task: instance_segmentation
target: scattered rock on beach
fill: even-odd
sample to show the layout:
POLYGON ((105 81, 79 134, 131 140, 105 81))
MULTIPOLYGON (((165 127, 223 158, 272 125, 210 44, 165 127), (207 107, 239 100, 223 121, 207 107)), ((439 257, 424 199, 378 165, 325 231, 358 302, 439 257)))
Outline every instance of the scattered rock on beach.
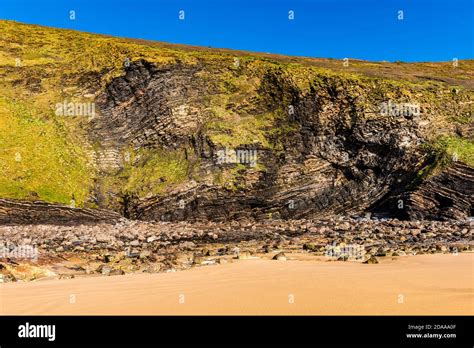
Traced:
POLYGON ((276 260, 282 261, 287 260, 287 259, 286 255, 282 252, 281 252, 277 254, 271 259, 276 260))
POLYGON ((362 263, 367 264, 378 264, 379 262, 377 258, 374 256, 372 255, 362 263))

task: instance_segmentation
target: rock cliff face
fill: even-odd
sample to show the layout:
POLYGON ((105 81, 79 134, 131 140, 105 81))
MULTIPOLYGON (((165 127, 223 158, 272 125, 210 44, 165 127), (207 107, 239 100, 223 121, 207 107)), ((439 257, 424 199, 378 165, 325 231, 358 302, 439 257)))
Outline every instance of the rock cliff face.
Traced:
POLYGON ((474 171, 472 168, 460 163, 456 163, 421 184, 412 191, 409 191, 404 194, 408 205, 405 213, 402 217, 413 219, 462 219, 468 216, 474 216, 474 171))
MULTIPOLYGON (((318 76, 319 80, 309 80, 309 89, 303 91, 283 69, 269 69, 263 71, 253 99, 240 105, 216 103, 231 112, 248 107, 243 111, 256 114, 280 112, 281 116, 272 120, 273 129, 290 128, 285 134, 262 130, 269 143, 265 145, 250 138, 230 150, 247 154, 254 150, 258 167, 240 160, 219 163, 220 152, 230 151, 208 134, 206 126, 213 118, 211 96, 224 99, 218 88, 223 71, 221 67, 175 65, 160 69, 144 60, 132 64, 124 75, 113 80, 100 97, 101 115, 94 124, 94 134, 104 144, 103 152, 121 154, 127 146, 137 151, 143 148, 161 148, 186 151, 186 159, 198 163, 196 170, 184 184, 173 188, 164 194, 128 198, 123 211, 131 218, 151 220, 224 220, 238 218, 294 218, 319 217, 335 214, 359 214, 367 211, 404 218, 465 218, 471 215, 472 205, 473 169, 467 165, 455 164, 427 181, 419 180, 418 173, 429 161, 429 154, 422 148, 431 129, 429 121, 433 114, 429 104, 422 104, 422 115, 390 113, 382 115, 378 107, 391 93, 401 93, 398 87, 376 82, 372 84, 335 77, 318 76), (238 171, 234 178, 237 188, 230 188, 206 177, 237 166, 238 171), (203 77, 205 73, 214 77, 212 84, 203 77)), ((101 163, 120 171, 124 167, 123 158, 118 157, 101 163)), ((231 138, 238 130, 224 130, 231 138)), ((255 73, 243 69, 235 75, 255 73)))
MULTIPOLYGON (((101 108, 102 117, 95 124, 94 135, 102 142, 104 149, 116 153, 121 153, 124 146, 143 147, 163 146, 169 148, 176 148, 187 139, 187 135, 195 129, 200 116, 197 110, 183 109, 188 104, 193 105, 205 96, 201 87, 195 76, 196 68, 182 66, 159 68, 143 59, 126 68, 124 76, 118 77, 111 82, 97 100, 101 108)), ((120 167, 122 159, 117 157, 112 161, 105 161, 106 167, 120 167)))
MULTIPOLYGON (((88 169, 94 173, 89 196, 84 205, 116 212, 133 219, 171 221, 175 220, 286 219, 317 218, 340 214, 349 215, 370 213, 406 219, 464 219, 472 215, 474 178, 472 144, 474 88, 462 79, 433 81, 427 74, 423 65, 399 67, 405 73, 411 69, 419 69, 418 75, 394 74, 395 64, 381 67, 378 73, 364 71, 364 62, 357 62, 355 70, 340 71, 344 68, 327 68, 331 62, 324 62, 323 67, 296 60, 211 52, 206 53, 167 49, 157 52, 167 59, 158 60, 156 52, 135 54, 123 43, 117 42, 113 48, 141 58, 128 60, 125 67, 116 64, 117 57, 113 54, 114 67, 81 65, 77 79, 60 75, 77 96, 92 95, 98 114, 92 120, 81 122, 84 144, 94 160, 88 169), (440 136, 449 141, 443 149, 438 146, 440 136)), ((0 201, 0 214, 9 214, 7 201, 0 201)), ((466 74, 472 74, 470 61, 468 67, 466 74)))
POLYGON ((77 224, 85 224, 101 222, 114 222, 122 217, 118 214, 108 210, 94 209, 81 209, 55 204, 49 204, 45 202, 38 201, 28 202, 24 202, 0 199, 0 224, 68 224, 72 223, 77 224))

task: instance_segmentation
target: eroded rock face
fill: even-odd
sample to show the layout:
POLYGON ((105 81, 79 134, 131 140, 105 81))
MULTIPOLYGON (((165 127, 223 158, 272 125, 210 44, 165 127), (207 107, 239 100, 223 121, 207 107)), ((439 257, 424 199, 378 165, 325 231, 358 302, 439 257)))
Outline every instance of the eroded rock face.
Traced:
MULTIPOLYGON (((131 63, 122 76, 112 79, 97 99, 99 114, 92 122, 88 130, 92 144, 100 144, 95 154, 100 172, 93 200, 103 211, 81 210, 38 203, 0 203, 0 222, 45 222, 49 219, 54 223, 93 221, 118 219, 116 212, 128 218, 159 221, 216 221, 321 218, 339 214, 350 215, 368 212, 384 216, 405 219, 465 219, 473 214, 473 168, 459 162, 426 179, 420 178, 418 171, 433 163, 423 147, 433 132, 431 123, 440 112, 420 97, 427 90, 413 90, 411 98, 420 98, 420 115, 404 115, 380 114, 380 103, 393 98, 403 99, 405 92, 379 82, 362 82, 324 75, 309 81, 309 87, 302 87, 291 73, 278 68, 237 69, 198 60, 195 64, 181 63, 158 66, 142 59, 131 63), (144 149, 149 151, 182 152, 188 163, 187 179, 174 185, 166 185, 166 178, 152 179, 167 186, 160 192, 140 196, 128 189, 126 182, 130 167, 139 167, 144 164, 126 157, 133 151, 137 153, 144 149), (219 155, 240 129, 229 130, 239 119, 239 115, 258 119, 266 114, 279 115, 263 128, 249 131, 249 139, 239 139, 238 145, 232 150, 255 154, 257 164, 218 162, 219 155), (224 121, 216 137, 210 130, 209 124, 224 121), (107 181, 111 176, 116 181, 114 186, 107 181), (214 178, 233 173, 219 181, 214 178)), ((456 92, 445 107, 460 114, 471 102, 457 102, 461 96, 456 92)), ((471 125, 459 131, 470 133, 471 125)))
MULTIPOLYGON (((426 109, 427 116, 399 115, 379 115, 376 102, 384 99, 373 95, 378 89, 365 91, 362 86, 348 86, 336 80, 328 80, 306 91, 299 89, 288 76, 277 70, 262 72, 257 97, 252 103, 252 112, 287 110, 285 122, 290 122, 294 130, 284 135, 269 136, 269 142, 281 144, 281 149, 277 150, 257 144, 242 145, 242 149, 254 149, 264 170, 253 170, 247 164, 240 172, 241 187, 236 190, 198 178, 233 165, 216 163, 216 156, 221 146, 213 142, 206 132, 206 124, 211 114, 208 97, 216 92, 216 86, 202 78, 202 71, 212 69, 199 65, 175 65, 159 68, 143 60, 132 64, 123 76, 113 80, 99 100, 102 116, 94 123, 93 136, 101 140, 103 157, 98 156, 101 167, 118 170, 123 166, 120 154, 124 147, 143 148, 192 149, 200 165, 196 177, 161 194, 143 198, 127 197, 126 217, 148 220, 213 220, 220 221, 245 218, 259 219, 280 218, 288 219, 329 216, 335 214, 354 214, 372 210, 383 215, 404 218, 465 218, 472 214, 472 167, 459 165, 445 171, 425 183, 420 183, 417 173, 427 162, 421 146, 426 140, 426 129, 430 111, 426 109), (403 197, 403 209, 399 208, 399 197, 403 197)), ((228 104, 227 108, 238 112, 239 105, 228 104)), ((219 69, 215 68, 214 74, 219 75, 219 69)))
POLYGON ((408 203, 407 214, 410 219, 462 219, 468 216, 474 216, 474 169, 461 163, 455 163, 438 174, 433 176, 417 187, 414 191, 405 193, 408 203))
POLYGON ((401 186, 383 198, 372 207, 372 211, 377 214, 395 217, 402 219, 421 220, 445 220, 450 219, 459 220, 473 215, 474 184, 474 169, 462 163, 457 162, 452 164, 437 171, 424 180, 420 178, 413 185, 406 187, 401 186))
POLYGON ((87 209, 75 208, 57 204, 51 204, 39 201, 30 202, 0 199, 0 224, 77 224, 86 223, 109 222, 114 222, 121 218, 119 214, 110 210, 100 209, 87 209))
MULTIPOLYGON (((68 203, 68 197, 77 197, 79 206, 102 208, 134 219, 163 220, 302 219, 369 212, 402 218, 461 219, 472 214, 472 194, 474 83, 474 60, 461 60, 454 66, 447 63, 398 63, 353 61, 348 65, 336 60, 290 57, 111 38, 1 21, 0 56, 9 56, 19 48, 35 51, 38 45, 44 47, 35 64, 3 65, 0 74, 0 114, 5 120, 0 142, 1 197, 68 203), (432 161, 426 145, 450 155, 459 150, 459 160, 472 167, 442 167, 432 161), (78 44, 65 50, 61 41, 47 39, 60 35, 78 44), (223 150, 239 158, 221 161, 223 150), (425 176, 427 167, 435 168, 431 176, 425 176), (57 52, 52 60, 45 52, 57 52), (47 178, 62 182, 46 183, 47 178)), ((63 221, 95 221, 94 212, 32 202, 2 202, 0 206, 0 222, 63 221)))
POLYGON ((102 169, 119 169, 123 163, 122 148, 129 146, 135 148, 161 146, 167 148, 176 148, 188 140, 188 134, 196 130, 200 117, 199 110, 193 107, 197 100, 203 98, 204 92, 195 75, 198 69, 188 66, 172 66, 159 68, 143 59, 130 65, 125 71, 125 75, 114 79, 97 101, 101 109, 101 116, 94 123, 92 129, 92 137, 99 140, 104 150, 99 152, 99 159, 102 169))

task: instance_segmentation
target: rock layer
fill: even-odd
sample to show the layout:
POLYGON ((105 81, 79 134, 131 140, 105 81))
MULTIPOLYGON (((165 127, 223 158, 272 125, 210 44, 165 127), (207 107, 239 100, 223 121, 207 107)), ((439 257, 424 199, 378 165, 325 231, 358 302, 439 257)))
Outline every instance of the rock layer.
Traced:
POLYGON ((283 136, 265 135, 271 143, 281 145, 280 150, 258 143, 241 145, 240 150, 255 150, 261 169, 244 164, 234 179, 237 190, 208 179, 209 175, 218 173, 224 169, 235 168, 235 164, 220 164, 215 161, 223 146, 214 141, 205 126, 212 114, 212 105, 207 99, 219 92, 216 87, 222 67, 176 65, 159 68, 144 60, 132 63, 123 76, 113 80, 99 98, 102 116, 94 122, 94 135, 102 140, 103 152, 117 154, 115 160, 99 161, 102 167, 114 168, 120 172, 124 162, 117 157, 127 145, 135 149, 154 148, 183 151, 200 165, 184 185, 169 188, 164 194, 126 197, 126 216, 137 219, 173 221, 178 220, 225 220, 251 217, 257 219, 280 218, 291 219, 329 216, 333 214, 350 214, 373 211, 385 216, 404 218, 428 218, 432 219, 465 218, 471 215, 473 178, 471 167, 459 163, 423 184, 417 173, 427 165, 429 156, 422 147, 427 141, 433 109, 426 107, 421 117, 410 115, 380 115, 377 102, 387 97, 376 95, 382 87, 376 85, 365 91, 362 84, 337 78, 326 78, 317 86, 304 91, 285 73, 277 69, 262 70, 255 100, 246 106, 227 104, 230 111, 239 112, 239 108, 251 108, 240 112, 278 112, 285 109, 285 116, 271 126, 278 130, 282 122, 291 124, 292 130, 283 136), (213 74, 215 81, 210 83, 201 76, 205 73, 213 74), (401 212, 398 202, 401 196, 404 203, 401 212))
POLYGON ((115 222, 121 217, 119 214, 109 210, 99 209, 85 209, 69 207, 57 204, 51 204, 40 201, 35 201, 31 202, 0 199, 0 224, 78 224, 104 222, 115 222))
POLYGON ((462 163, 454 163, 436 174, 434 174, 414 188, 401 193, 392 195, 387 199, 381 201, 381 207, 374 208, 375 211, 382 212, 387 209, 387 204, 401 209, 393 209, 393 216, 397 216, 401 218, 416 220, 420 219, 424 220, 435 219, 462 219, 468 216, 473 216, 474 210, 474 169, 462 163))

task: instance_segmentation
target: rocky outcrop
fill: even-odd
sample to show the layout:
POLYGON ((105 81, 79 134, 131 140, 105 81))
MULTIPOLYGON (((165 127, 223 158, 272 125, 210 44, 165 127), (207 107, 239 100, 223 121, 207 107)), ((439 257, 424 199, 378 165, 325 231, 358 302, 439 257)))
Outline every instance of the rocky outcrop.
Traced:
MULTIPOLYGON (((113 78, 96 99, 99 113, 87 127, 90 142, 96 145, 95 156, 99 173, 95 183, 94 203, 104 210, 76 209, 37 202, 19 202, 3 201, 0 205, 0 222, 38 222, 97 221, 118 218, 114 211, 128 218, 157 221, 223 221, 243 219, 259 220, 321 218, 339 214, 349 215, 370 212, 382 216, 406 219, 465 219, 473 214, 473 167, 458 162, 426 180, 418 175, 419 171, 433 164, 423 145, 429 142, 438 111, 423 96, 433 92, 413 87, 406 90, 384 81, 362 81, 321 73, 306 78, 307 87, 298 82, 293 72, 275 66, 255 67, 241 65, 237 68, 198 60, 195 64, 179 63, 159 65, 141 59, 124 68, 124 75, 113 78), (185 181, 168 185, 165 177, 139 179, 151 189, 146 195, 140 195, 126 185, 132 170, 139 171, 147 162, 141 158, 144 150, 154 153, 180 152, 188 163, 185 181), (418 100, 421 111, 420 115, 380 113, 380 105, 395 96, 401 100, 418 100), (270 120, 264 127, 246 130, 248 137, 239 136, 246 124, 235 126, 240 117, 251 120, 269 116, 270 120), (236 161, 219 161, 219 156, 238 135, 239 140, 231 150, 245 155, 236 161), (244 160, 249 153, 255 154, 255 164, 244 160), (165 186, 158 194, 152 188, 159 185, 165 186), (255 81, 250 79, 251 74, 258 74, 255 81), (211 126, 219 123, 218 132, 211 126)), ((469 107, 469 102, 456 102, 460 92, 448 96, 446 108, 453 107, 453 113, 464 113, 462 105, 469 107)), ((462 132, 471 129, 469 123, 462 132)))
POLYGON ((411 186, 398 188, 376 203, 371 209, 377 215, 397 217, 402 219, 421 220, 432 220, 463 219, 468 216, 473 216, 474 200, 474 169, 468 165, 458 162, 455 162, 443 168, 437 170, 426 178, 416 178, 411 186))
POLYGON ((103 221, 113 222, 117 221, 121 216, 117 213, 108 210, 98 209, 90 209, 74 208, 62 205, 46 203, 41 201, 19 201, 0 199, 0 224, 71 224, 90 223, 105 222, 103 221))
POLYGON ((103 170, 120 168, 124 163, 123 150, 128 148, 155 147, 175 148, 187 141, 189 134, 196 130, 201 114, 191 106, 204 97, 203 89, 195 75, 197 71, 196 67, 176 65, 172 66, 158 67, 144 60, 140 60, 125 68, 124 76, 116 78, 106 87, 106 91, 98 97, 97 102, 101 110, 101 115, 94 121, 91 131, 92 139, 101 143, 102 149, 99 153, 99 163, 103 170))
MULTIPOLYGON (((471 188, 474 184, 471 167, 458 165, 461 175, 449 170, 438 179, 432 179, 421 187, 417 172, 427 165, 427 155, 422 146, 427 142, 432 112, 429 106, 422 105, 422 115, 380 115, 379 104, 389 97, 380 94, 383 85, 367 86, 335 77, 324 77, 308 90, 302 90, 287 73, 278 69, 262 70, 255 98, 250 105, 223 104, 229 111, 244 113, 277 113, 283 110, 283 117, 274 121, 272 126, 275 130, 291 124, 291 130, 284 135, 264 133, 271 146, 258 143, 241 144, 237 151, 256 151, 260 168, 255 169, 246 162, 237 172, 234 183, 238 190, 205 178, 231 168, 235 168, 235 163, 219 163, 216 159, 223 146, 212 139, 205 125, 214 120, 209 97, 218 93, 219 74, 223 74, 228 68, 178 64, 159 68, 142 59, 127 68, 124 76, 114 79, 100 97, 101 115, 94 123, 93 133, 96 139, 101 139, 103 152, 119 155, 128 145, 135 149, 150 148, 180 149, 199 163, 193 176, 184 185, 168 189, 166 193, 144 197, 126 195, 126 216, 137 219, 170 221, 179 220, 212 220, 221 221, 244 218, 262 219, 275 218, 291 219, 322 217, 338 214, 352 214, 373 211, 381 215, 403 218, 466 218, 472 213, 471 188), (404 210, 400 211, 396 197, 404 196, 404 210), (212 74, 214 81, 210 83, 202 77, 205 73, 212 74), (448 211, 444 208, 447 200, 452 200, 448 211), (431 209, 432 204, 438 205, 440 209, 431 209), (451 191, 447 197, 443 191, 451 191), (427 203, 435 199, 438 203, 427 203)), ((120 157, 113 161, 99 161, 102 166, 120 171, 124 164, 120 157)))
POLYGON ((467 216, 474 216, 474 169, 462 163, 454 163, 454 164, 425 181, 412 192, 406 193, 407 207, 406 213, 410 219, 461 219, 467 216))

